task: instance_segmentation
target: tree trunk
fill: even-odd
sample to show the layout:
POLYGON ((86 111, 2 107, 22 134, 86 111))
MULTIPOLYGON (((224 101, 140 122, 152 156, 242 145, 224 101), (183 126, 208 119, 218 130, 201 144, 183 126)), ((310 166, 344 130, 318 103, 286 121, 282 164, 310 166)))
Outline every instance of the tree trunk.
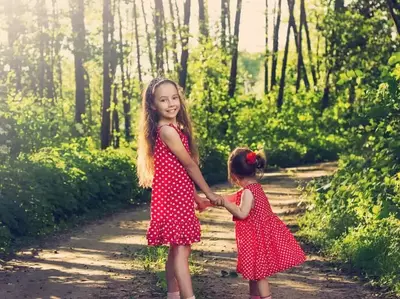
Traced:
POLYGON ((282 65, 282 69, 280 81, 280 85, 278 97, 277 102, 277 106, 279 110, 280 110, 283 104, 284 95, 285 79, 286 74, 286 70, 288 55, 289 46, 290 38, 290 24, 288 24, 286 39, 286 43, 285 47, 283 60, 282 65))
POLYGON ((227 45, 230 51, 229 50, 230 54, 232 50, 233 40, 232 32, 231 27, 232 29, 231 22, 231 18, 230 5, 231 1, 230 0, 226 0, 226 12, 227 28, 228 30, 227 35, 228 45, 227 45))
POLYGON ((324 111, 329 105, 329 101, 330 83, 329 85, 330 76, 332 69, 328 69, 326 75, 325 80, 325 84, 324 91, 321 103, 321 111, 324 111))
POLYGON ((354 80, 350 83, 349 92, 349 102, 351 105, 354 104, 356 96, 355 89, 355 84, 354 80))
POLYGON ((288 0, 289 14, 290 14, 289 19, 289 27, 293 28, 294 35, 296 48, 298 55, 298 61, 300 68, 300 73, 304 74, 303 75, 303 78, 306 89, 309 90, 310 86, 304 63, 302 52, 302 46, 299 42, 299 36, 294 15, 294 5, 295 0, 288 0))
MULTIPOLYGON (((301 9, 300 18, 299 32, 296 41, 298 44, 298 53, 297 70, 296 89, 296 93, 298 92, 300 88, 300 84, 301 80, 302 72, 305 72, 305 67, 303 70, 303 67, 301 63, 303 59, 302 48, 302 32, 304 21, 304 16, 301 9)), ((305 0, 301 0, 301 4, 303 4, 303 1, 305 0)))
POLYGON ((45 11, 44 12, 42 11, 46 8, 44 0, 38 0, 37 5, 37 14, 40 33, 39 44, 39 64, 38 68, 39 74, 39 94, 40 98, 44 98, 45 82, 45 69, 46 71, 45 53, 46 39, 45 34, 43 27, 44 27, 43 22, 45 11))
POLYGON ((62 63, 60 54, 62 46, 62 41, 63 37, 60 31, 61 27, 59 17, 60 12, 57 8, 57 0, 52 0, 53 14, 54 25, 53 26, 53 38, 54 46, 53 44, 54 52, 54 67, 53 65, 54 72, 57 76, 57 86, 54 86, 55 98, 58 96, 63 99, 63 86, 62 67, 62 63), (56 94, 58 90, 58 95, 56 94))
POLYGON ((266 0, 265 22, 265 53, 264 72, 264 94, 267 94, 269 89, 268 84, 268 79, 269 81, 268 74, 268 66, 269 58, 268 39, 268 27, 269 29, 268 22, 268 0, 266 0))
POLYGON ((137 13, 136 0, 133 0, 133 5, 134 5, 133 9, 134 19, 135 36, 136 46, 137 58, 137 62, 138 76, 141 87, 142 87, 143 82, 142 75, 141 54, 139 40, 138 22, 137 21, 138 17, 137 13))
POLYGON ((335 0, 335 5, 334 3, 335 7, 334 6, 335 10, 335 11, 339 11, 343 9, 344 9, 344 2, 346 1, 342 0, 335 0))
POLYGON ((51 37, 50 50, 49 48, 50 56, 50 63, 48 66, 48 78, 49 76, 48 85, 48 92, 49 98, 53 98, 53 102, 57 100, 57 92, 58 90, 56 81, 55 76, 57 70, 59 58, 59 52, 60 46, 57 45, 58 41, 58 32, 60 27, 56 7, 56 0, 51 0, 52 14, 52 18, 51 22, 52 26, 51 37))
MULTIPOLYGON (((120 7, 120 2, 118 6, 119 28, 119 62, 121 74, 121 80, 122 96, 124 116, 125 128, 125 138, 128 143, 131 139, 131 131, 130 102, 130 98, 129 89, 126 82, 125 73, 125 59, 124 52, 125 54, 123 43, 122 21, 120 7)), ((119 132, 119 119, 115 120, 115 124, 119 132)), ((134 1, 134 15, 136 8, 135 0, 134 1)), ((114 146, 119 147, 119 140, 118 144, 114 144, 114 146)), ((114 97, 116 100, 117 95, 114 93, 114 97)), ((118 117, 118 115, 115 116, 118 117)), ((140 69, 139 72, 140 74, 140 69)))
POLYGON ((178 31, 181 42, 181 43, 183 42, 182 29, 181 20, 180 16, 179 9, 177 2, 177 0, 175 0, 176 16, 177 21, 178 25, 178 31))
POLYGON ((110 146, 110 115, 111 93, 111 81, 110 72, 111 52, 110 31, 109 25, 111 17, 110 4, 110 0, 103 0, 103 99, 102 112, 101 135, 101 148, 104 149, 110 146))
POLYGON ((172 0, 169 0, 170 15, 171 19, 172 37, 172 42, 171 47, 172 45, 173 56, 174 70, 177 71, 178 67, 178 63, 177 41, 177 37, 176 32, 177 34, 177 29, 174 22, 175 18, 174 8, 172 2, 172 0))
MULTIPOLYGON (((318 31, 317 36, 316 54, 316 60, 317 58, 316 65, 316 69, 317 79, 321 78, 320 77, 320 70, 321 60, 319 56, 320 56, 320 50, 319 52, 320 46, 320 35, 318 31)), ((319 19, 317 15, 316 20, 316 28, 319 28, 319 19)))
POLYGON ((309 60, 310 62, 311 70, 313 81, 314 86, 317 86, 317 76, 315 67, 313 63, 313 59, 312 52, 311 42, 309 30, 306 13, 305 4, 305 0, 301 0, 301 11, 303 22, 304 27, 306 35, 307 44, 309 60))
POLYGON ((170 61, 169 56, 169 50, 170 46, 168 43, 168 37, 167 39, 168 33, 168 24, 167 24, 164 12, 164 8, 163 10, 162 19, 163 28, 162 32, 164 47, 165 55, 165 59, 164 59, 167 69, 167 73, 170 73, 170 69, 169 62, 170 61))
POLYGON ((222 49, 225 50, 226 50, 227 46, 226 28, 227 12, 227 1, 230 1, 228 0, 221 0, 221 41, 222 49))
MULTIPOLYGON (((117 67, 119 58, 117 51, 117 45, 116 40, 114 36, 115 30, 115 24, 116 6, 120 7, 120 0, 118 0, 118 5, 117 4, 117 0, 113 0, 112 3, 112 12, 110 16, 110 34, 111 52, 110 61, 111 83, 112 95, 113 99, 112 118, 112 123, 111 121, 112 127, 111 132, 112 144, 114 148, 118 148, 120 140, 120 135, 118 106, 118 85, 115 80, 117 67)), ((120 54, 123 55, 123 53, 120 54)))
POLYGON ((187 87, 186 86, 187 74, 187 69, 188 65, 187 65, 189 54, 188 46, 189 38, 189 26, 191 10, 190 11, 191 0, 185 0, 184 9, 184 24, 182 29, 183 33, 182 45, 181 62, 181 67, 179 77, 179 85, 183 88, 187 87))
POLYGON ((144 4, 144 0, 141 0, 142 13, 143 15, 145 27, 146 37, 147 42, 149 59, 151 68, 151 72, 154 76, 155 73, 154 68, 154 63, 153 52, 151 44, 151 38, 149 30, 149 27, 147 22, 145 9, 144 4))
POLYGON ((71 17, 72 29, 74 34, 73 43, 74 50, 73 50, 75 70, 75 122, 82 123, 82 117, 86 112, 85 80, 85 70, 83 65, 84 61, 85 45, 85 33, 84 10, 84 0, 70 0, 71 17))
MULTIPOLYGON (((334 29, 330 38, 330 44, 327 37, 325 41, 326 43, 326 51, 325 56, 329 58, 333 59, 330 65, 326 67, 325 83, 324 92, 321 101, 321 112, 322 112, 329 107, 330 103, 329 98, 330 100, 330 75, 336 70, 338 63, 337 59, 335 59, 334 54, 336 46, 336 33, 334 29), (329 50, 328 48, 329 45, 329 50)), ((343 12, 344 8, 344 0, 335 0, 334 9, 336 14, 343 12)))
POLYGON ((163 53, 164 49, 163 26, 163 7, 162 0, 154 0, 155 2, 155 8, 154 23, 155 29, 156 49, 155 53, 156 61, 156 69, 157 75, 162 74, 163 76, 164 72, 164 57, 163 53))
POLYGON ((234 96, 236 88, 237 67, 238 55, 239 32, 241 14, 242 6, 242 0, 238 0, 237 3, 235 22, 233 43, 231 67, 228 94, 231 99, 234 96))
POLYGON ((279 0, 278 5, 277 15, 276 19, 276 23, 274 27, 273 45, 272 56, 271 78, 271 91, 274 86, 275 86, 277 82, 276 78, 277 66, 278 57, 279 39, 279 32, 281 20, 281 8, 282 0, 279 0))
POLYGON ((9 1, 8 5, 4 5, 4 11, 7 18, 7 33, 8 47, 10 51, 8 58, 10 69, 14 71, 15 79, 15 84, 16 92, 21 91, 22 87, 22 78, 21 63, 20 59, 15 50, 16 45, 15 44, 18 38, 21 33, 22 26, 20 25, 21 19, 20 13, 22 13, 19 8, 22 6, 19 0, 9 1))
POLYGON ((393 0, 386 0, 387 2, 388 7, 391 15, 396 27, 398 34, 400 34, 400 15, 395 12, 396 7, 399 10, 397 3, 393 0))
POLYGON ((45 97, 54 100, 54 78, 53 73, 50 62, 52 57, 50 45, 49 27, 49 23, 47 7, 45 0, 38 0, 37 3, 38 23, 40 32, 39 45, 40 58, 39 67, 39 91, 40 97, 45 97))
POLYGON ((198 0, 199 8, 199 30, 201 34, 202 37, 207 39, 209 37, 208 20, 208 15, 206 12, 206 6, 207 8, 206 1, 208 0, 198 0))

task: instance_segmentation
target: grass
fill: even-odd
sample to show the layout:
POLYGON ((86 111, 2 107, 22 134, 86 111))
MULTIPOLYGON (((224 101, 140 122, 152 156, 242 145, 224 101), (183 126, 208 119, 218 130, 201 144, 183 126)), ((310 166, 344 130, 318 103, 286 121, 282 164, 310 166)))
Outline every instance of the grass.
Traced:
MULTIPOLYGON (((129 252, 129 248, 125 247, 126 254, 137 261, 141 263, 143 267, 146 272, 151 273, 157 278, 157 287, 161 290, 165 292, 167 291, 167 286, 165 268, 165 264, 167 260, 169 247, 165 246, 160 246, 156 247, 148 247, 138 251, 129 252)), ((192 253, 189 259, 189 265, 190 271, 192 276, 200 275, 204 269, 199 263, 195 262, 193 257, 197 254, 192 253)))

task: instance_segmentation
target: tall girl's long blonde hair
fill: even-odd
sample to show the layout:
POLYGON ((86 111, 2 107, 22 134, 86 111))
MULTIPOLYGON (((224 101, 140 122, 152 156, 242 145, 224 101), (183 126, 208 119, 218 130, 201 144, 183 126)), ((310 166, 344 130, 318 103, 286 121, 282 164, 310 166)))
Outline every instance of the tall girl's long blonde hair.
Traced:
POLYGON ((138 134, 137 165, 137 172, 139 180, 139 184, 143 187, 151 187, 154 174, 154 149, 156 141, 159 117, 156 111, 152 109, 152 105, 154 102, 154 95, 157 88, 163 84, 171 84, 175 86, 178 92, 180 103, 180 109, 177 115, 177 122, 182 128, 183 132, 188 138, 191 154, 195 161, 198 162, 198 151, 194 141, 191 121, 185 105, 185 99, 182 90, 178 84, 171 80, 163 78, 156 78, 152 80, 144 91, 142 97, 142 102, 138 134))

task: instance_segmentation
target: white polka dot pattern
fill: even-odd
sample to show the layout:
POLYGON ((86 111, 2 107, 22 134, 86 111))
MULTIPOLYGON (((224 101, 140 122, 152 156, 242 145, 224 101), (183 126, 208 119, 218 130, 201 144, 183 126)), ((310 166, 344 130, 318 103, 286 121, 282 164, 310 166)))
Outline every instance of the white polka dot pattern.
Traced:
MULTIPOLYGON (((305 255, 294 237, 283 222, 273 213, 267 197, 259 183, 247 185, 245 189, 251 190, 255 200, 255 204, 248 217, 242 220, 234 218, 236 229, 236 236, 238 255, 237 272, 242 274, 245 279, 254 280, 262 279, 297 265, 305 261, 305 255)), ((244 189, 237 193, 236 204, 240 206, 241 196, 244 189)))
MULTIPOLYGON (((147 233, 148 245, 163 245, 167 244, 188 245, 200 241, 200 224, 198 219, 195 214, 194 203, 194 186, 193 182, 182 165, 176 157, 162 141, 159 134, 159 127, 157 134, 154 156, 154 161, 155 173, 152 185, 151 214, 150 224, 147 233)), ((180 130, 170 123, 170 126, 176 129, 187 151, 190 152, 187 136, 182 133, 180 130)))

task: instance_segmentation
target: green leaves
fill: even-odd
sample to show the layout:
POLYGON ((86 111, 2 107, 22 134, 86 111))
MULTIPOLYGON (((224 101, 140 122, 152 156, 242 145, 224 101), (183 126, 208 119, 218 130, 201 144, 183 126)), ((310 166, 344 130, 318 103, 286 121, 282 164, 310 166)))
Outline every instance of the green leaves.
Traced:
POLYGON ((388 63, 390 66, 394 66, 396 64, 400 63, 400 52, 397 52, 393 54, 389 59, 388 63))
POLYGON ((57 148, 43 148, 38 152, 0 166, 0 253, 4 252, 12 247, 16 239, 28 236, 33 237, 47 234, 64 226, 79 217, 111 210, 140 200, 143 191, 138 187, 134 164, 131 157, 125 152, 112 150, 100 151, 88 146, 89 142, 65 144, 57 148))

